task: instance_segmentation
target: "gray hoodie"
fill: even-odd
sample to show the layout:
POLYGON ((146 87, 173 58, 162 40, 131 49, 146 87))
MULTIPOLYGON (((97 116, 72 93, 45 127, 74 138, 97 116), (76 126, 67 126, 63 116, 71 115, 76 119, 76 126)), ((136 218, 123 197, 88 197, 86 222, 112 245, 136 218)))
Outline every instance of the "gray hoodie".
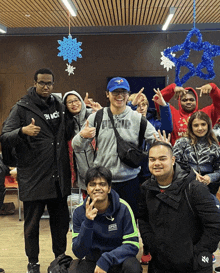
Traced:
MULTIPOLYGON (((77 174, 77 186, 83 189, 86 190, 85 181, 84 183, 85 174, 89 167, 91 167, 93 162, 94 156, 92 145, 88 145, 85 149, 82 150, 77 152, 74 150, 76 166, 77 168, 76 172, 77 174)), ((88 116, 92 113, 92 109, 87 109, 85 104, 81 96, 77 92, 73 90, 73 91, 66 92, 63 97, 63 101, 66 106, 66 99, 68 95, 73 95, 77 96, 79 100, 80 100, 82 105, 81 110, 79 113, 73 116, 76 122, 75 130, 75 134, 76 134, 80 131, 88 116)))
MULTIPOLYGON (((104 166, 112 171, 113 178, 112 182, 122 182, 130 180, 136 177, 140 171, 140 167, 138 168, 132 168, 126 165, 122 162, 118 156, 117 149, 117 144, 115 135, 113 130, 112 125, 107 112, 107 108, 104 108, 102 123, 101 124, 97 141, 97 154, 93 164, 95 166, 99 165, 104 166)), ((139 132, 140 128, 141 114, 137 112, 132 110, 130 107, 126 106, 126 109, 121 114, 113 116, 115 125, 121 137, 125 140, 133 143, 138 145, 139 132)), ((85 149, 91 143, 92 139, 85 139, 81 137, 79 133, 72 139, 72 146, 75 152, 79 152, 85 149)), ((153 135, 155 132, 158 137, 158 135, 154 127, 147 121, 147 127, 145 133, 145 138, 148 143, 152 143, 155 139, 153 135)), ((95 112, 94 114, 90 115, 88 119, 90 127, 94 127, 95 112)))

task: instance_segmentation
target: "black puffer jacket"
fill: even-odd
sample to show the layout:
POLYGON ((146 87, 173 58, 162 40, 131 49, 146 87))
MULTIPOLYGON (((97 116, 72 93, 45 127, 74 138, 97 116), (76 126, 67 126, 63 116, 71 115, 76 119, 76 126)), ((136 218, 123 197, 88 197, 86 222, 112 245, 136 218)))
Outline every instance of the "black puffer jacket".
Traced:
POLYGON ((15 104, 3 126, 1 138, 2 142, 7 141, 14 147, 16 147, 17 157, 18 157, 17 170, 20 199, 23 201, 43 200, 57 197, 57 186, 59 186, 63 197, 70 194, 71 185, 70 178, 70 168, 67 143, 65 136, 65 121, 64 117, 65 111, 65 107, 57 96, 51 96, 50 100, 47 104, 41 100, 39 96, 36 93, 35 88, 31 88, 26 96, 22 97, 20 101, 15 104), (33 117, 35 120, 35 125, 41 127, 40 133, 36 136, 29 136, 21 134, 21 127, 29 125, 33 117), (56 109, 56 111, 51 114, 59 115, 58 121, 52 120, 48 122, 43 113, 45 111, 50 113, 56 109))
POLYGON ((195 173, 191 170, 183 170, 176 162, 174 176, 171 186, 164 191, 166 192, 161 192, 154 175, 142 185, 142 192, 139 215, 139 226, 143 242, 149 246, 149 250, 158 269, 163 270, 160 272, 191 272, 200 268, 199 261, 200 254, 205 252, 210 255, 216 250, 220 237, 220 213, 215 204, 214 200, 207 187, 201 183, 195 180, 195 173), (189 202, 187 201, 188 196, 189 202))

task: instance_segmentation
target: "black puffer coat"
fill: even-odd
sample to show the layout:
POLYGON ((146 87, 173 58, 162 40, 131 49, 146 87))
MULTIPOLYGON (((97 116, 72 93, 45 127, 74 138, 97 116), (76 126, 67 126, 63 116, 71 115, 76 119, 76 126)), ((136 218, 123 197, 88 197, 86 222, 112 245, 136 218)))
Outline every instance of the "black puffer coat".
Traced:
POLYGON ((212 253, 216 250, 220 237, 220 214, 219 210, 216 206, 213 197, 205 185, 195 180, 195 173, 191 170, 183 170, 176 162, 174 176, 171 186, 164 191, 166 192, 161 192, 155 177, 153 176, 142 184, 142 193, 140 205, 139 220, 139 225, 140 231, 144 244, 148 245, 149 250, 157 267, 162 272, 190 272, 200 269, 199 260, 202 253, 208 253, 210 258, 212 253), (187 201, 188 196, 189 202, 187 201))
POLYGON ((64 117, 65 111, 65 107, 57 96, 51 96, 51 103, 47 106, 36 94, 35 88, 31 88, 26 96, 22 97, 20 101, 15 104, 3 126, 1 138, 2 142, 7 141, 16 148, 18 163, 17 169, 20 199, 23 201, 43 200, 57 197, 56 182, 60 189, 63 197, 70 194, 71 185, 70 174, 70 168, 67 143, 65 136, 65 121, 64 117), (47 107, 53 106, 53 109, 57 109, 57 115, 59 111, 59 117, 60 123, 55 133, 50 123, 46 120, 41 109, 46 106, 47 107), (21 134, 21 128, 30 124, 33 117, 35 120, 35 125, 41 127, 40 133, 36 136, 29 136, 21 134))

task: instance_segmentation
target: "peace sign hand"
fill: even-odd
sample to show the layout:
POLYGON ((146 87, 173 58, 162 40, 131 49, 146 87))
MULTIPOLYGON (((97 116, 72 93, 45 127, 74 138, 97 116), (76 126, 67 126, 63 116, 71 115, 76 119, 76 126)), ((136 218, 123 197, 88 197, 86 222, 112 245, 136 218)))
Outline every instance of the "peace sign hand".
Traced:
POLYGON ((91 203, 90 205, 90 199, 91 199, 89 196, 86 202, 86 217, 90 220, 94 220, 94 219, 97 215, 98 211, 95 207, 94 209, 94 205, 97 200, 95 198, 91 203))

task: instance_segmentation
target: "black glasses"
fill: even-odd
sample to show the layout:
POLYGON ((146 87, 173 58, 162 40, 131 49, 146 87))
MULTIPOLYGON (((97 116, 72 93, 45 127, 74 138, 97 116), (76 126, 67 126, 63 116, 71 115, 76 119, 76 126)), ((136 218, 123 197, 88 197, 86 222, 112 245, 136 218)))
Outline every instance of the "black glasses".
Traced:
POLYGON ((121 96, 126 96, 128 93, 129 92, 125 90, 123 91, 113 91, 110 93, 114 96, 123 95, 121 96))
POLYGON ((40 87, 44 88, 46 84, 47 87, 50 87, 55 83, 51 82, 47 82, 39 81, 41 82, 36 82, 38 83, 40 87))

